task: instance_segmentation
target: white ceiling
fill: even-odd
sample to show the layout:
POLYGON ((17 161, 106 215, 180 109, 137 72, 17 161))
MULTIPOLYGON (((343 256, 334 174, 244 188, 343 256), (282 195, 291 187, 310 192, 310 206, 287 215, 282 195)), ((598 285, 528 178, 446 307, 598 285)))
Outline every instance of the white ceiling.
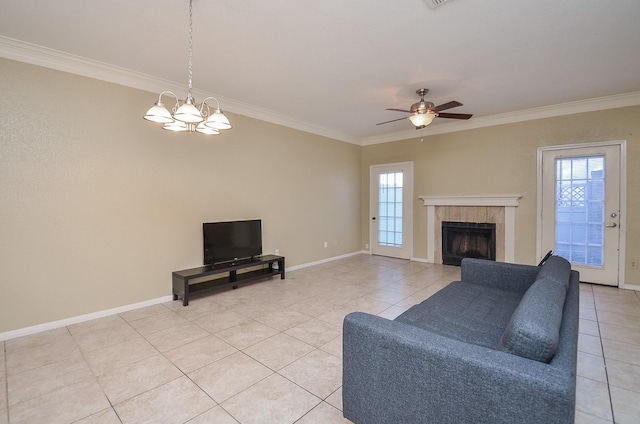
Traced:
MULTIPOLYGON (((640 1, 636 0, 474 0, 452 0, 433 10, 422 0, 194 0, 193 39, 193 84, 197 92, 220 97, 222 109, 305 129, 346 141, 365 144, 417 135, 408 119, 377 127, 376 123, 404 116, 385 108, 407 108, 419 99, 414 90, 423 87, 431 89, 426 99, 438 105, 455 99, 465 105, 447 112, 475 114, 469 122, 438 118, 424 131, 442 131, 504 120, 580 111, 579 105, 598 108, 640 103, 640 1)), ((161 83, 174 83, 181 98, 186 95, 188 48, 188 0, 0 0, 0 55, 39 64, 36 55, 52 62, 105 63, 104 79, 112 79, 106 74, 131 71, 128 84, 152 91, 162 91, 161 83)))

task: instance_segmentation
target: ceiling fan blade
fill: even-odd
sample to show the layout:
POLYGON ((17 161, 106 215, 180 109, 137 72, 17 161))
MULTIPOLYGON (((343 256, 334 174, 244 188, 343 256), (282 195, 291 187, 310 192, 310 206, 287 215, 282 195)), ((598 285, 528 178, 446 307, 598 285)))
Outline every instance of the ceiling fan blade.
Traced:
POLYGON ((389 109, 385 109, 391 111, 395 111, 407 113, 412 113, 411 111, 407 110, 391 108, 389 109))
POLYGON ((463 106, 463 104, 459 102, 455 101, 450 101, 450 102, 437 106, 434 108, 436 112, 438 112, 449 109, 461 106, 463 106))
POLYGON ((456 119, 466 120, 470 119, 473 115, 472 114, 452 113, 438 113, 437 117, 441 118, 456 119))
POLYGON ((377 125, 380 125, 389 123, 398 121, 403 120, 408 118, 409 117, 405 117, 401 118, 392 120, 379 123, 375 124, 377 125))

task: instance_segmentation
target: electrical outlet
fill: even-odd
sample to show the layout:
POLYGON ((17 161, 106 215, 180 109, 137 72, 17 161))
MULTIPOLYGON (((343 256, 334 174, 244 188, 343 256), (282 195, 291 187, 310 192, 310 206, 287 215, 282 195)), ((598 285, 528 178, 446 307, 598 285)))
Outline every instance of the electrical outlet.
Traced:
POLYGON ((275 255, 279 255, 280 253, 279 249, 275 249, 275 255))
POLYGON ((638 269, 638 259, 632 259, 630 264, 630 268, 633 269, 638 269))
POLYGON ((368 250, 369 248, 369 244, 367 244, 369 243, 365 244, 365 249, 368 250))
POLYGON ((324 243, 324 247, 327 248, 328 247, 328 243, 326 240, 324 243))

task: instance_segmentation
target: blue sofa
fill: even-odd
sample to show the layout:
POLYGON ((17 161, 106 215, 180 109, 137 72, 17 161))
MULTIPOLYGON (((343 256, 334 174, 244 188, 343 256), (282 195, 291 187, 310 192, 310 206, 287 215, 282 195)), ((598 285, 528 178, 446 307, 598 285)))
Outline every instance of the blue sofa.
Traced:
POLYGON ((579 274, 561 257, 551 256, 541 267, 464 258, 461 267, 461 281, 453 282, 421 303, 412 307, 393 321, 357 311, 346 316, 343 325, 343 416, 356 424, 465 423, 574 423, 579 303, 579 274))

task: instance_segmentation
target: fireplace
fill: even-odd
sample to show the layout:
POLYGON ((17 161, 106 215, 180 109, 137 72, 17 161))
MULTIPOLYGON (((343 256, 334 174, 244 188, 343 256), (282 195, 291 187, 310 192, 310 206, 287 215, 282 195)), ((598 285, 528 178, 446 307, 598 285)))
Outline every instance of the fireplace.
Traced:
POLYGON ((428 263, 440 264, 442 259, 442 232, 441 225, 442 221, 466 222, 495 223, 496 261, 515 263, 515 228, 516 212, 521 195, 501 195, 473 196, 419 196, 427 210, 426 235, 426 244, 427 250, 426 259, 428 263))
POLYGON ((442 221, 442 263, 446 265, 451 265, 460 266, 462 259, 467 257, 496 260, 496 223, 461 222, 442 221))

